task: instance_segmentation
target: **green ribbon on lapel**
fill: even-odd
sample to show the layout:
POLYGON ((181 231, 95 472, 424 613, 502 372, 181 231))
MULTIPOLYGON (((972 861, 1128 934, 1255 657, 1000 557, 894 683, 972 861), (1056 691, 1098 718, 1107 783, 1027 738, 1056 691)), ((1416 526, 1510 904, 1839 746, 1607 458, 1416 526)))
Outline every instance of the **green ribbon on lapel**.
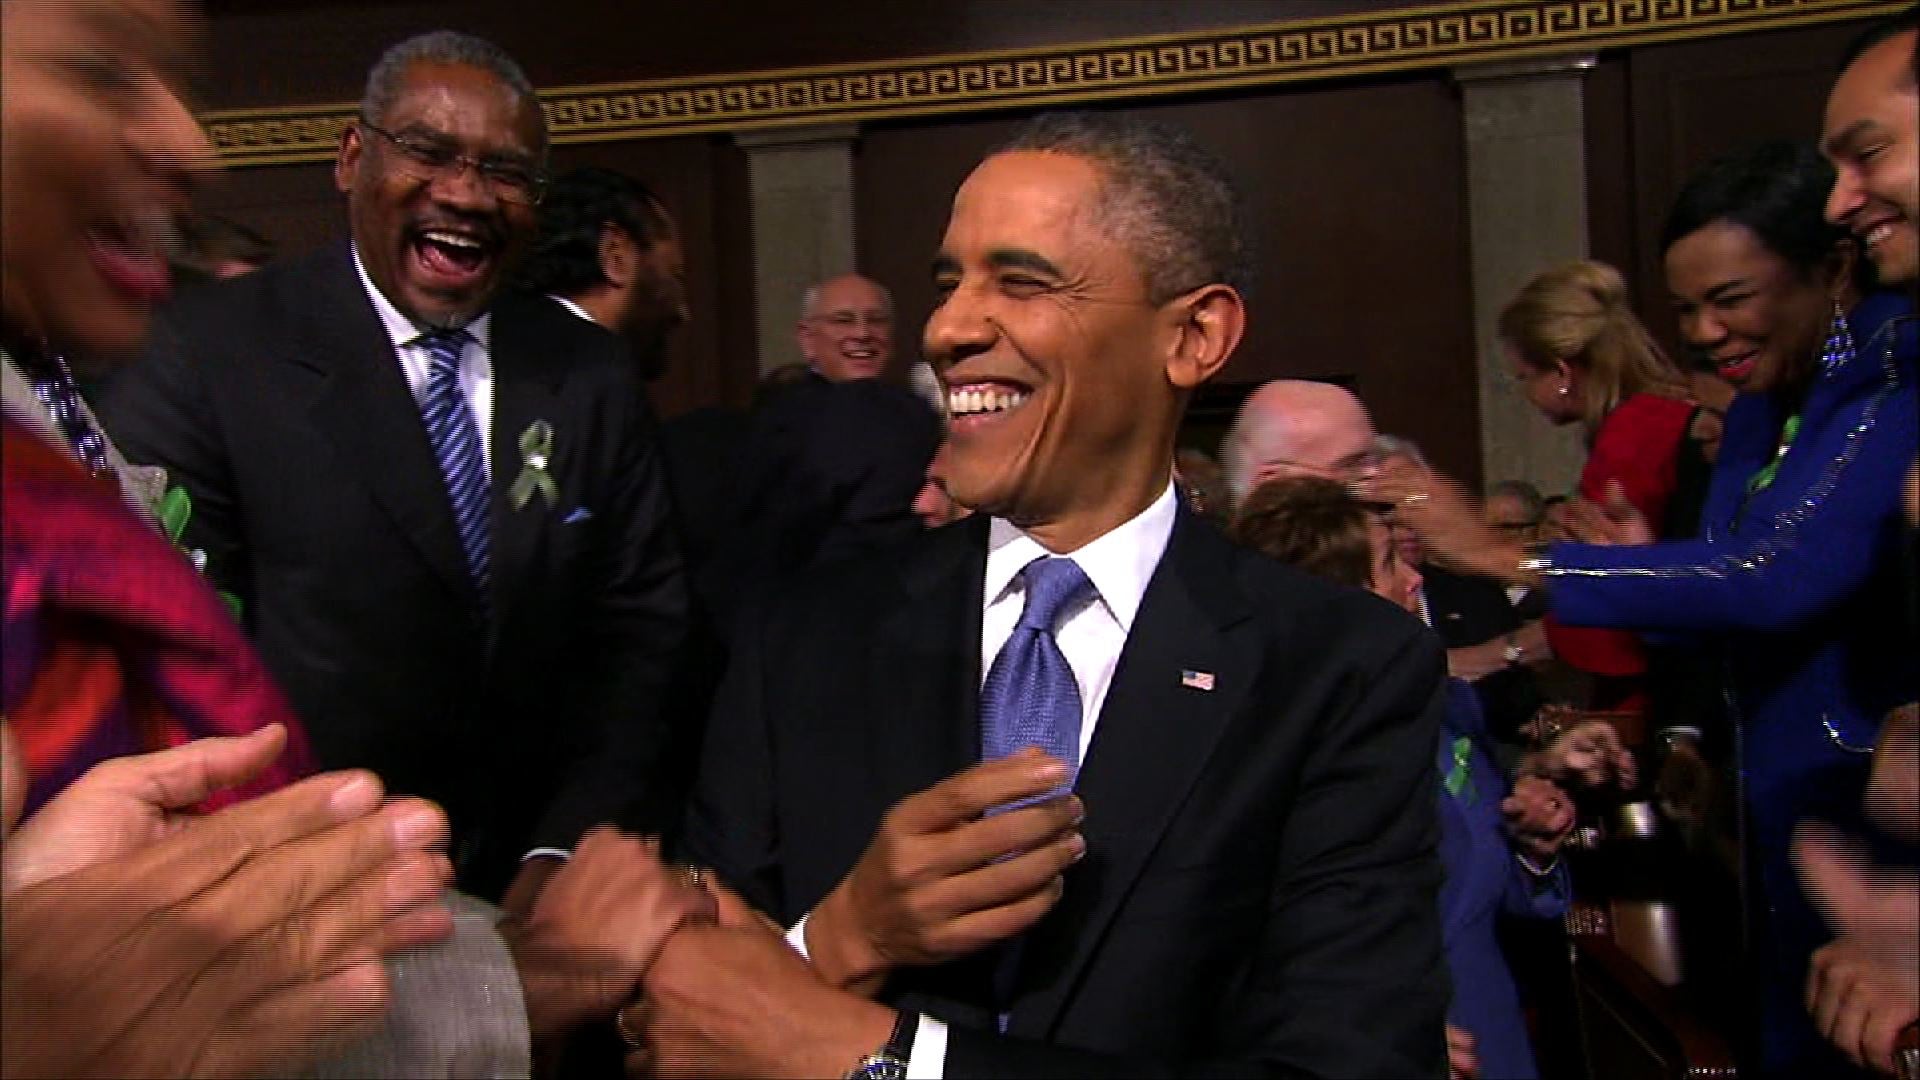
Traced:
POLYGON ((517 511, 523 509, 537 490, 551 508, 558 503, 557 487, 549 471, 551 461, 554 435, 552 426, 546 420, 535 420, 519 435, 518 444, 524 465, 513 483, 509 494, 512 507, 517 511))
POLYGON ((1455 739, 1451 744, 1452 766, 1442 783, 1451 797, 1461 798, 1463 791, 1466 803, 1471 806, 1478 798, 1471 774, 1472 741, 1469 737, 1463 736, 1455 739))
MULTIPOLYGON (((182 539, 192 514, 192 500, 189 492, 183 486, 174 486, 167 489, 154 508, 164 535, 192 564, 198 573, 205 573, 207 559, 204 549, 187 549, 182 539)), ((241 619, 243 610, 242 601, 228 590, 216 590, 217 595, 237 622, 241 619)))

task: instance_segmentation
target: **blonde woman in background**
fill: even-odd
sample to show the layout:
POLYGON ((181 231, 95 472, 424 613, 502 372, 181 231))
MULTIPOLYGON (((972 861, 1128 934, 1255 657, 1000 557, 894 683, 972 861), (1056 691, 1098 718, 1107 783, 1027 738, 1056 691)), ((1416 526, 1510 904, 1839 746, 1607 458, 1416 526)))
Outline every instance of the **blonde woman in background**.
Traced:
MULTIPOLYGON (((1596 503, 1624 497, 1659 532, 1666 523, 1668 505, 1680 483, 1679 462, 1695 409, 1685 374, 1666 357, 1631 310, 1626 283, 1615 268, 1596 261, 1579 261, 1549 269, 1532 279, 1502 311, 1497 326, 1513 376, 1529 402, 1555 424, 1580 424, 1586 432, 1589 454, 1578 484, 1581 496, 1596 503)), ((1637 635, 1623 631, 1565 627, 1548 620, 1548 633, 1555 655, 1595 679, 1589 706, 1597 708, 1642 708, 1647 660, 1637 635)))

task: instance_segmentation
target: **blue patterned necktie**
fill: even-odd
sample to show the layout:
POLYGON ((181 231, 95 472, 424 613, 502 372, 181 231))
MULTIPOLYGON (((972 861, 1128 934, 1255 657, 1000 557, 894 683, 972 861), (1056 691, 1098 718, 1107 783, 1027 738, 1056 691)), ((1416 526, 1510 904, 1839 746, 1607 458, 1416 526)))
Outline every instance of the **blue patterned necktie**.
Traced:
POLYGON ((1044 556, 1029 563, 1021 572, 1025 585, 1025 602, 1019 621, 990 668, 981 693, 982 760, 998 760, 1028 746, 1037 746, 1077 770, 1083 706, 1074 674, 1054 637, 1055 623, 1070 606, 1096 592, 1092 583, 1072 559, 1044 556))
POLYGON ((84 412, 71 370, 63 356, 54 355, 46 371, 36 370, 29 372, 29 382, 34 393, 91 474, 100 478, 111 479, 114 475, 107 453, 104 437, 84 412))
MULTIPOLYGON (((1071 605, 1096 592, 1093 585, 1073 559, 1043 556, 1027 564, 1020 573, 1025 585, 1024 605, 1018 623, 994 659, 981 691, 982 760, 995 760, 1036 745, 1078 772, 1082 703, 1074 674, 1054 637, 1056 622, 1071 605)), ((1007 1031, 1024 950, 1021 936, 999 943, 993 967, 992 985, 999 1031, 1007 1031)), ((990 814, 1018 809, 1052 797, 1056 792, 995 808, 990 814)), ((1069 779, 1063 788, 1070 791, 1074 780, 1069 779)))
POLYGON ((462 349, 469 336, 463 330, 424 335, 418 341, 430 354, 431 363, 420 405, 425 425, 449 494, 452 511, 474 584, 483 602, 487 596, 490 574, 490 516, 491 494, 479 430, 458 380, 462 349))

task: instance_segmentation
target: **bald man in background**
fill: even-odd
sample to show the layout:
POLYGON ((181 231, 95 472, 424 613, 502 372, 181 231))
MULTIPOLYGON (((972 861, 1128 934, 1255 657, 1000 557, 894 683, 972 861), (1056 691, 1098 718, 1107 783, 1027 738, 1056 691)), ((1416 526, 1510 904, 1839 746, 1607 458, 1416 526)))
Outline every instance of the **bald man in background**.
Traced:
POLYGON ((1231 496, 1236 505, 1258 483, 1275 477, 1305 475, 1344 480, 1368 459, 1376 432, 1366 406, 1351 392, 1330 383, 1299 380, 1276 380, 1262 385, 1248 396, 1221 446, 1222 464, 1231 496))

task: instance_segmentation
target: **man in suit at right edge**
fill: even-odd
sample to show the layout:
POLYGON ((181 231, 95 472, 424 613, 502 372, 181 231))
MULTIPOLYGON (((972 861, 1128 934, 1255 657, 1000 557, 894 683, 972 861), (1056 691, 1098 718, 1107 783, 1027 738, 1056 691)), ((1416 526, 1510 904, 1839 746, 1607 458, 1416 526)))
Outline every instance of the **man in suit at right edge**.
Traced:
POLYGON ((1243 226, 1220 168, 1184 136, 1118 118, 1076 114, 1040 118, 976 169, 959 191, 935 267, 939 303, 925 330, 926 353, 948 389, 953 417, 944 481, 977 515, 847 567, 819 572, 746 623, 715 712, 687 828, 688 849, 790 932, 786 939, 725 903, 722 925, 677 930, 621 1021, 640 1065, 668 1075, 1047 1076, 1180 1074, 1442 1076, 1447 991, 1436 916, 1434 746, 1444 668, 1438 643, 1413 619, 1368 595, 1314 581, 1227 542, 1180 507, 1171 482, 1175 435, 1188 394, 1225 364, 1242 335, 1243 226))

